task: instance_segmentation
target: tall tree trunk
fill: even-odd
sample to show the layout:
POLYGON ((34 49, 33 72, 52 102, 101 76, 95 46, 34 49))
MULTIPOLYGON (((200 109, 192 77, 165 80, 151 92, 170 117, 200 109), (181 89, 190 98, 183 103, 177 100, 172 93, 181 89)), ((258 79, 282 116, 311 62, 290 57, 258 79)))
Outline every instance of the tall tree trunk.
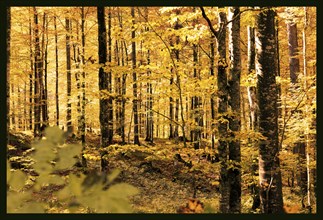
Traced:
MULTIPOLYGON (((83 66, 82 71, 82 78, 81 82, 82 92, 81 113, 81 139, 83 147, 83 151, 85 146, 85 142, 86 122, 85 116, 86 98, 86 93, 85 86, 86 74, 84 69, 85 61, 85 18, 84 7, 81 7, 81 43, 82 47, 81 62, 83 66)), ((82 154, 82 163, 85 168, 86 165, 86 161, 82 154)))
POLYGON ((44 66, 43 70, 44 78, 42 96, 42 118, 43 124, 47 126, 48 124, 48 102, 47 98, 48 94, 47 83, 47 75, 48 63, 47 59, 48 55, 48 26, 47 15, 48 14, 44 13, 43 18, 43 40, 42 46, 43 44, 43 66, 44 66))
POLYGON ((135 35, 135 31, 134 27, 135 23, 135 11, 134 7, 131 7, 132 25, 132 36, 131 34, 132 40, 132 58, 133 78, 133 104, 134 124, 134 144, 140 145, 139 138, 139 133, 138 114, 138 107, 137 88, 137 83, 136 64, 136 50, 135 35))
POLYGON ((71 36, 72 24, 71 20, 69 18, 65 18, 65 22, 66 26, 65 25, 66 31, 66 60, 67 80, 67 110, 66 117, 67 127, 67 131, 68 133, 72 133, 73 131, 72 122, 72 118, 71 99, 71 39, 70 41, 71 36))
MULTIPOLYGON (((108 133, 109 143, 111 144, 113 140, 113 100, 111 95, 110 94, 112 94, 112 76, 111 69, 107 74, 107 79, 108 81, 107 88, 109 95, 108 100, 108 133)), ((111 7, 108 7, 108 50, 108 63, 111 63, 112 61, 112 47, 111 28, 111 18, 112 16, 111 11, 111 7)))
POLYGON ((36 137, 40 135, 41 131, 40 132, 41 116, 41 88, 40 86, 41 80, 42 64, 40 50, 39 30, 38 23, 38 13, 35 6, 34 8, 33 6, 34 16, 34 38, 35 42, 34 43, 35 47, 34 52, 34 80, 35 78, 34 87, 34 136, 36 137))
POLYGON ((59 126, 59 91, 58 93, 59 85, 59 80, 58 63, 58 41, 57 28, 57 24, 56 19, 57 21, 57 17, 55 14, 54 18, 54 22, 55 38, 55 70, 56 74, 55 85, 55 95, 56 113, 55 117, 56 123, 56 125, 59 126))
MULTIPOLYGON (((193 96, 191 100, 191 105, 192 115, 195 122, 195 125, 191 131, 191 140, 193 143, 194 149, 199 149, 200 145, 200 142, 201 134, 199 126, 200 118, 200 111, 199 107, 200 101, 200 97, 196 96, 193 96)), ((197 71, 198 59, 198 46, 197 44, 193 44, 193 60, 194 66, 193 73, 193 77, 197 79, 199 78, 198 75, 197 71)))
POLYGON ((7 57, 6 76, 7 80, 6 85, 6 98, 7 116, 6 114, 7 121, 7 125, 6 123, 7 129, 7 143, 9 143, 9 138, 10 120, 10 58, 11 52, 10 54, 11 36, 11 8, 9 7, 7 7, 7 34, 6 38, 7 42, 7 57))
POLYGON ((30 129, 32 132, 33 127, 33 115, 32 117, 33 111, 33 89, 34 83, 33 85, 34 78, 33 80, 34 69, 33 52, 32 45, 33 47, 32 30, 32 25, 31 16, 29 16, 29 36, 30 52, 30 65, 29 84, 29 131, 30 129))
POLYGON ((75 32, 76 40, 73 39, 73 37, 72 36, 73 45, 73 58, 75 65, 75 76, 77 92, 77 126, 78 124, 77 135, 79 137, 81 137, 82 131, 82 114, 81 110, 82 106, 82 100, 81 81, 81 72, 80 68, 81 62, 81 57, 79 45, 79 26, 77 21, 75 27, 75 32))
POLYGON ((106 97, 105 93, 107 92, 109 87, 108 75, 103 68, 106 66, 107 58, 107 34, 105 22, 105 12, 104 7, 100 6, 101 7, 97 7, 98 30, 98 39, 99 49, 98 53, 99 59, 99 63, 101 66, 99 70, 99 79, 100 101, 100 117, 101 139, 101 147, 103 148, 109 146, 111 142, 109 137, 111 136, 109 126, 109 97, 106 97))
POLYGON ((229 213, 230 211, 229 203, 230 199, 230 185, 228 177, 228 145, 227 141, 228 135, 228 125, 227 120, 225 115, 227 112, 227 75, 226 70, 227 66, 226 57, 226 25, 227 21, 225 12, 219 12, 219 26, 221 31, 219 32, 217 37, 218 43, 219 60, 218 61, 218 75, 217 79, 218 89, 218 119, 219 123, 218 124, 219 140, 218 149, 220 161, 220 194, 221 192, 220 201, 220 211, 223 213, 229 213))
POLYGON ((83 6, 80 8, 81 12, 81 45, 82 49, 81 56, 82 74, 81 87, 82 96, 81 107, 81 113, 80 118, 81 126, 80 124, 81 133, 82 149, 81 158, 81 162, 83 167, 87 167, 87 162, 85 156, 84 158, 85 142, 85 134, 86 130, 85 115, 86 97, 85 88, 85 84, 86 74, 84 69, 85 67, 85 17, 84 8, 83 6))
MULTIPOLYGON (((308 133, 309 132, 306 132, 305 137, 305 144, 304 151, 300 153, 299 157, 301 162, 304 166, 304 162, 306 161, 306 171, 303 169, 301 174, 302 182, 303 182, 301 186, 302 187, 303 195, 305 195, 305 185, 306 185, 307 201, 307 208, 309 213, 313 212, 312 211, 311 202, 311 183, 310 179, 311 175, 310 170, 310 137, 308 133), (307 185, 305 184, 304 183, 307 179, 307 185)), ((304 91, 308 91, 307 79, 308 75, 307 70, 307 52, 306 47, 307 41, 306 34, 308 26, 308 16, 307 7, 304 7, 304 18, 303 39, 303 63, 305 83, 304 84, 304 91)), ((308 117, 309 112, 308 105, 309 104, 306 104, 304 117, 308 117)), ((309 131, 309 124, 307 121, 306 127, 306 131, 309 131)), ((309 99, 307 94, 306 97, 306 103, 309 103, 308 99, 309 99)), ((315 148, 315 145, 311 147, 315 148)))
POLYGON ((229 89, 228 94, 229 98, 228 103, 231 109, 233 115, 229 118, 229 125, 230 135, 233 139, 229 144, 229 160, 233 162, 234 167, 229 169, 228 173, 230 185, 230 200, 229 204, 231 213, 241 213, 241 157, 240 142, 239 133, 241 129, 241 118, 240 114, 241 110, 240 105, 240 85, 241 65, 240 42, 240 11, 239 7, 229 7, 229 20, 233 20, 229 25, 229 42, 230 64, 229 78, 228 81, 229 89))
MULTIPOLYGON (((258 131, 258 111, 257 96, 256 87, 257 86, 253 85, 252 86, 248 86, 247 90, 248 94, 248 98, 250 115, 249 125, 249 129, 254 132, 258 131)), ((248 62, 247 66, 248 72, 248 77, 253 78, 254 78, 256 73, 255 70, 255 28, 251 26, 247 26, 248 38, 248 62)), ((260 204, 260 200, 258 183, 254 182, 256 183, 252 183, 255 187, 253 191, 252 190, 253 203, 252 207, 254 210, 258 208, 260 204)), ((248 139, 249 143, 256 148, 256 141, 251 138, 248 139)), ((249 165, 253 168, 254 167, 256 167, 252 170, 255 172, 259 169, 258 167, 258 163, 257 165, 253 164, 249 165)))
MULTIPOLYGON (((298 75, 300 71, 300 64, 298 56, 299 50, 298 52, 297 31, 297 24, 292 21, 287 23, 288 44, 289 52, 289 60, 290 78, 291 82, 294 87, 293 89, 295 89, 299 87, 299 85, 297 85, 298 81, 298 75)), ((302 195, 305 195, 307 192, 307 174, 306 169, 304 165, 306 160, 306 145, 304 141, 298 141, 295 145, 293 151, 294 152, 298 152, 299 161, 298 162, 298 174, 300 177, 298 183, 299 186, 301 187, 302 195)), ((301 136, 304 137, 303 133, 301 136)), ((301 113, 301 111, 298 112, 301 113)))
MULTIPOLYGON (((215 128, 216 108, 215 93, 213 93, 212 92, 210 101, 211 109, 211 148, 214 149, 215 149, 215 134, 214 130, 215 128)), ((214 76, 214 70, 215 66, 214 64, 215 52, 215 48, 214 44, 215 38, 214 36, 211 36, 210 51, 210 75, 213 76, 214 76)))
POLYGON ((279 151, 278 140, 278 123, 277 100, 277 87, 275 79, 277 72, 276 61, 277 63, 276 48, 277 44, 275 36, 275 20, 276 12, 271 8, 263 8, 264 10, 258 15, 257 20, 256 49, 256 62, 257 84, 257 95, 259 107, 259 131, 266 139, 259 142, 259 173, 260 191, 261 209, 263 213, 283 213, 282 183, 280 167, 280 163, 278 155, 279 151))
MULTIPOLYGON (((147 82, 147 100, 146 123, 146 138, 145 140, 151 143, 153 143, 154 126, 153 121, 153 91, 152 84, 151 82, 147 82)), ((150 51, 148 48, 147 53, 147 65, 150 65, 150 51)), ((149 8, 145 7, 145 11, 146 21, 148 21, 148 9, 149 8)), ((147 77, 149 78, 151 75, 151 71, 149 70, 147 70, 147 77)), ((149 28, 147 26, 145 30, 147 32, 149 32, 149 28)))

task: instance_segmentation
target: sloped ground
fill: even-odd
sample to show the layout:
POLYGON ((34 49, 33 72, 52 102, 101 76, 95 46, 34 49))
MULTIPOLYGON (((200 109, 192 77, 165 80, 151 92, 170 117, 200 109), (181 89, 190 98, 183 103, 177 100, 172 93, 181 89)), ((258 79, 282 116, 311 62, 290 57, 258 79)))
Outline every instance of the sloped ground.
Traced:
MULTIPOLYGON (((181 207, 185 206, 189 199, 194 197, 204 203, 205 212, 217 213, 219 209, 219 200, 218 177, 219 163, 208 160, 206 156, 212 151, 206 147, 204 149, 194 150, 189 143, 188 148, 184 148, 182 143, 175 142, 163 139, 156 139, 155 144, 151 145, 143 141, 141 146, 115 144, 105 149, 108 152, 105 158, 108 162, 108 172, 117 169, 121 170, 120 174, 114 182, 125 182, 134 186, 139 189, 140 193, 130 199, 135 213, 175 213, 181 207)), ((15 142, 10 142, 8 148, 9 152, 8 157, 20 159, 15 160, 26 167, 23 170, 32 175, 29 171, 31 162, 31 158, 28 155, 32 148, 30 148, 30 137, 16 135, 15 142)), ((36 200, 40 200, 49 204, 48 213, 58 213, 67 212, 66 204, 60 203, 52 194, 61 188, 53 186, 44 189, 39 193, 34 195, 36 200)), ((98 136, 89 136, 87 139, 87 145, 86 156, 88 159, 88 166, 87 170, 100 170, 100 150, 98 146, 100 142, 98 136)), ((300 202, 300 198, 297 193, 297 189, 283 187, 284 199, 285 205, 289 212, 297 213, 303 212, 299 206, 300 202)), ((242 184, 242 213, 251 213, 252 200, 250 192, 246 186, 245 178, 243 173, 242 184)), ((76 212, 87 213, 92 211, 85 208, 81 208, 76 212)), ((71 143, 76 142, 75 140, 67 140, 71 143)), ((243 155, 243 157, 250 157, 250 155, 243 155)))

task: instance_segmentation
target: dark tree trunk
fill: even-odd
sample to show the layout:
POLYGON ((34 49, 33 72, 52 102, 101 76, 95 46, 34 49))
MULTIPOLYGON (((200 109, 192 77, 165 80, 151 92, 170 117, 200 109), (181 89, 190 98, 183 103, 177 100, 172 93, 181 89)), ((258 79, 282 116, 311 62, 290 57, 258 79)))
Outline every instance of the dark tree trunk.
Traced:
POLYGON ((33 116, 32 118, 33 110, 33 88, 34 84, 33 83, 34 79, 33 77, 34 69, 33 52, 32 45, 33 47, 32 30, 32 24, 31 17, 29 17, 29 34, 30 52, 30 71, 31 69, 29 76, 29 130, 31 130, 32 132, 33 126, 33 116))
MULTIPOLYGON (((298 57, 299 53, 297 37, 297 24, 293 22, 288 22, 287 25, 289 56, 290 79, 295 89, 299 87, 299 85, 297 85, 298 81, 298 75, 300 71, 300 62, 298 57)), ((296 174, 300 176, 298 183, 298 184, 301 188, 302 194, 305 195, 307 190, 307 175, 306 168, 304 165, 306 162, 306 145, 304 141, 299 141, 295 144, 293 152, 297 152, 298 154, 299 159, 298 164, 298 174, 296 174)), ((304 137, 304 134, 300 134, 300 136, 304 137)), ((302 114, 302 111, 297 111, 301 114, 302 114)))
POLYGON ((229 39, 230 67, 228 83, 229 87, 228 95, 229 97, 228 104, 231 108, 232 114, 233 114, 229 119, 229 123, 230 137, 234 139, 229 143, 229 160, 235 164, 234 168, 230 168, 228 171, 229 180, 230 184, 230 199, 229 204, 231 213, 241 213, 241 165, 240 167, 241 160, 240 139, 238 135, 241 129, 241 118, 240 114, 241 110, 240 105, 240 85, 241 65, 240 42, 240 11, 239 7, 229 7, 229 20, 233 20, 229 25, 229 39))
MULTIPOLYGON (((109 95, 108 100, 108 133, 109 143, 111 144, 113 140, 113 100, 111 95, 109 95)), ((112 61, 112 47, 111 28, 111 7, 108 7, 108 50, 108 63, 111 63, 112 61)), ((107 74, 107 78, 108 82, 107 86, 108 93, 111 94, 112 92, 112 74, 110 70, 107 74)))
MULTIPOLYGON (((195 125, 191 131, 191 140, 193 143, 194 149, 199 149, 200 145, 201 132, 199 127, 201 118, 200 117, 200 108, 199 110, 200 104, 200 97, 194 96, 193 98, 192 96, 191 103, 192 115, 195 122, 195 125)), ((193 77, 197 79, 199 78, 197 71, 198 59, 198 46, 197 44, 193 44, 193 62, 195 67, 194 68, 193 73, 193 77)))
POLYGON ((173 81, 174 81, 173 77, 173 73, 170 79, 170 94, 171 96, 169 98, 169 116, 170 120, 169 129, 169 139, 173 139, 174 137, 174 130, 173 126, 174 114, 173 99, 172 94, 173 81))
POLYGON ((219 121, 218 125, 219 139, 218 149, 220 161, 221 170, 220 171, 220 194, 221 192, 220 201, 220 211, 223 213, 229 213, 230 211, 229 203, 230 199, 230 186, 228 176, 228 145, 227 141, 228 133, 228 124, 225 115, 227 112, 227 75, 226 70, 227 66, 226 57, 226 13, 220 11, 219 16, 219 26, 221 31, 217 37, 218 43, 219 60, 218 61, 218 77, 217 81, 218 87, 218 117, 219 121))
POLYGON ((34 15, 34 38, 35 42, 34 43, 35 47, 34 52, 34 80, 35 78, 34 87, 34 136, 36 137, 40 135, 41 131, 40 132, 41 114, 41 88, 40 86, 41 80, 42 64, 40 50, 39 30, 38 23, 38 14, 36 8, 37 7, 33 7, 34 15))
POLYGON ((47 79, 47 75, 48 63, 47 59, 48 55, 48 26, 47 15, 48 14, 44 13, 43 18, 43 62, 44 70, 43 68, 44 76, 44 83, 42 94, 42 118, 43 124, 47 126, 48 124, 48 103, 47 96, 48 98, 47 79))
POLYGON ((67 80, 67 112, 66 117, 67 127, 67 131, 68 133, 72 133, 73 132, 72 123, 72 117, 71 112, 72 114, 71 105, 71 41, 70 41, 72 26, 71 20, 68 18, 66 18, 65 21, 66 26, 65 27, 67 32, 66 35, 66 60, 67 80))
POLYGON ((82 71, 82 75, 81 90, 82 94, 81 111, 80 120, 81 124, 80 129, 81 127, 81 137, 82 145, 81 162, 83 167, 87 167, 87 162, 85 156, 84 158, 85 142, 85 133, 86 129, 85 116, 86 96, 85 89, 85 84, 86 74, 84 70, 85 66, 85 18, 84 7, 82 7, 80 8, 81 12, 81 44, 82 48, 81 61, 82 66, 83 64, 82 71))
POLYGON ((287 25, 288 40, 289 56, 289 61, 290 77, 292 84, 296 84, 298 80, 298 75, 300 71, 300 64, 298 56, 299 54, 298 48, 297 33, 297 24, 293 22, 289 22, 287 25))
POLYGON ((7 116, 6 114, 7 121, 7 125, 6 123, 7 129, 7 143, 9 143, 9 137, 10 119, 10 58, 11 52, 10 54, 11 28, 11 8, 9 7, 7 7, 7 34, 6 38, 7 42, 7 49, 6 47, 7 53, 7 57, 6 76, 7 80, 6 85, 6 98, 7 116))
POLYGON ((136 50, 135 35, 135 31, 134 27, 135 23, 135 11, 134 7, 131 7, 132 25, 132 36, 131 34, 132 40, 132 58, 133 78, 133 104, 134 124, 134 144, 140 145, 139 138, 138 110, 138 106, 137 87, 137 83, 136 64, 136 50))
MULTIPOLYGON (((216 96, 215 98, 215 93, 213 93, 212 92, 210 101, 211 109, 211 148, 214 149, 215 149, 215 136, 214 132, 215 126, 216 111, 216 100, 215 102, 216 96)), ((214 43, 215 37, 213 36, 211 37, 210 50, 210 75, 213 76, 214 76, 214 69, 215 65, 214 64, 215 52, 215 48, 214 43)))
MULTIPOLYGON (((146 121, 146 138, 145 140, 151 143, 153 143, 154 126, 153 121, 153 92, 152 83, 148 82, 147 83, 147 101, 146 121)), ((150 51, 148 48, 147 55, 147 65, 150 65, 150 51)), ((145 7, 145 13, 146 19, 148 22, 148 9, 149 8, 145 7)), ((151 76, 151 72, 149 69, 147 72, 147 76, 148 78, 151 76)), ((148 26, 145 31, 149 32, 149 30, 148 26)))
POLYGON ((99 63, 101 66, 99 70, 99 79, 100 101, 100 117, 101 139, 101 146, 102 148, 106 147, 110 145, 112 140, 109 138, 114 134, 110 134, 111 130, 109 129, 110 117, 109 113, 110 101, 111 98, 104 94, 107 92, 110 87, 108 78, 108 74, 105 72, 104 68, 107 62, 107 34, 105 22, 105 12, 104 7, 97 7, 98 31, 98 39, 99 49, 98 53, 99 59, 99 63))
POLYGON ((55 119, 56 121, 56 125, 59 126, 59 91, 58 93, 59 85, 59 80, 58 63, 58 41, 57 28, 57 24, 56 19, 57 21, 57 16, 54 16, 54 21, 55 39, 55 70, 56 74, 55 87, 55 95, 56 113, 55 119))
POLYGON ((77 21, 75 27, 76 32, 75 34, 76 38, 76 41, 75 39, 74 41, 72 36, 73 46, 73 58, 75 65, 75 76, 77 91, 77 126, 78 124, 77 135, 79 137, 81 137, 82 131, 82 114, 81 110, 82 106, 82 100, 81 81, 81 73, 80 69, 81 61, 81 57, 79 45, 79 26, 77 21))
POLYGON ((259 131, 267 140, 261 140, 259 144, 259 171, 260 191, 261 209, 263 213, 283 213, 282 183, 280 165, 278 154, 279 153, 278 138, 278 123, 277 100, 277 87, 275 79, 277 72, 276 62, 277 62, 276 50, 277 44, 275 36, 275 20, 276 12, 271 8, 263 8, 264 10, 257 16, 256 53, 257 95, 259 110, 259 131))
MULTIPOLYGON (((258 131, 258 110, 257 99, 256 86, 250 86, 247 88, 248 94, 248 100, 249 104, 250 118, 249 129, 252 131, 258 131)), ((247 27, 248 35, 248 65, 247 63, 248 74, 250 78, 254 78, 255 74, 255 28, 250 26, 247 27)), ((258 208, 260 204, 259 190, 258 183, 251 183, 255 186, 254 187, 252 191, 253 203, 252 207, 254 210, 258 208)), ((251 145, 252 146, 256 147, 256 145, 255 141, 250 139, 251 140, 248 140, 251 145)), ((251 167, 258 166, 253 170, 255 171, 259 169, 258 165, 252 164, 251 167)))

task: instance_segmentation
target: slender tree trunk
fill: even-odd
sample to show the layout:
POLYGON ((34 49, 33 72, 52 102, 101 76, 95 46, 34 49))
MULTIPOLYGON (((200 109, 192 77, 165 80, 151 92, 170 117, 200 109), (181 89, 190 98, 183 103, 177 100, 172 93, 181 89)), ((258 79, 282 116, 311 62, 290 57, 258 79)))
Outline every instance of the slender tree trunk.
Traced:
MULTIPOLYGON (((249 109, 250 111, 249 129, 254 132, 258 131, 258 109, 257 98, 256 85, 251 85, 253 86, 248 86, 247 90, 248 94, 249 109)), ((247 67, 248 71, 248 75, 250 78, 254 78, 256 73, 255 68, 255 28, 250 26, 247 27, 248 37, 248 62, 247 67)), ((254 210, 258 208, 260 204, 260 200, 258 183, 253 183, 255 187, 252 193, 253 200, 253 204, 252 207, 254 210)), ((248 141, 252 146, 257 147, 255 141, 250 139, 248 141)), ((253 164, 249 165, 252 167, 257 166, 254 170, 255 171, 259 169, 258 164, 257 165, 253 164)))
MULTIPOLYGON (((85 82, 86 78, 86 74, 84 70, 85 60, 85 20, 84 7, 81 7, 81 42, 82 48, 81 61, 83 66, 82 71, 82 81, 81 85, 82 89, 82 94, 81 113, 81 139, 83 147, 83 151, 84 150, 85 144, 86 120, 85 116, 86 98, 85 82)), ((84 157, 82 155, 82 162, 83 166, 86 166, 86 162, 84 157)))
POLYGON ((256 49, 256 61, 257 85, 257 95, 259 107, 259 131, 266 139, 259 142, 259 173, 260 191, 261 209, 263 213, 283 213, 282 183, 280 165, 278 154, 279 153, 278 138, 278 123, 277 100, 277 87, 275 79, 277 72, 276 62, 277 62, 276 50, 277 44, 275 36, 275 20, 276 12, 271 8, 263 8, 264 10, 258 15, 257 20, 256 49))
POLYGON ((77 21, 75 26, 76 31, 75 36, 76 34, 76 41, 75 39, 74 41, 72 36, 73 46, 73 58, 75 65, 75 76, 77 91, 77 126, 78 124, 77 135, 79 137, 81 137, 82 131, 82 114, 81 110, 82 106, 82 100, 81 81, 81 72, 80 68, 81 62, 81 58, 79 44, 79 26, 77 21))
MULTIPOLYGON (((147 82, 147 99, 146 106, 147 104, 146 119, 146 138, 145 140, 151 143, 153 143, 154 126, 153 119, 153 91, 152 84, 151 82, 147 82)), ((150 65, 150 51, 148 48, 147 55, 147 65, 150 65)), ((145 13, 146 19, 148 22, 148 9, 149 8, 145 7, 145 13)), ((149 69, 147 72, 147 76, 148 78, 151 76, 151 72, 149 69)), ((148 27, 144 30, 147 32, 149 32, 149 28, 148 27)))
POLYGON ((218 125, 219 139, 218 149, 220 161, 220 194, 221 192, 220 201, 220 211, 223 213, 229 213, 230 211, 229 203, 230 199, 230 186, 228 176, 228 145, 227 141, 228 133, 228 125, 227 120, 225 115, 227 112, 227 75, 226 70, 227 66, 226 57, 226 12, 219 12, 219 25, 221 32, 218 32, 219 34, 217 38, 218 42, 218 50, 219 54, 218 67, 218 76, 217 80, 218 86, 218 117, 219 121, 218 125))
POLYGON ((58 41, 57 28, 57 24, 56 19, 57 21, 57 16, 54 16, 54 21, 55 39, 55 70, 56 74, 55 85, 55 97, 56 111, 56 115, 55 119, 56 121, 56 125, 59 126, 59 91, 58 93, 59 85, 59 80, 58 63, 58 41))
POLYGON ((45 126, 49 125, 48 124, 48 114, 47 87, 47 67, 48 61, 47 63, 48 50, 47 52, 48 46, 48 26, 47 15, 45 12, 43 15, 43 23, 42 42, 42 53, 43 71, 44 79, 41 84, 42 85, 41 100, 42 121, 45 126))
MULTIPOLYGON (((287 25, 288 40, 289 56, 289 60, 290 78, 291 82, 294 86, 294 89, 299 88, 299 85, 297 85, 298 81, 298 75, 300 71, 300 64, 298 56, 299 50, 298 52, 297 31, 297 24, 293 22, 288 22, 287 25)), ((305 195, 307 192, 307 174, 306 169, 304 165, 306 160, 306 145, 304 141, 300 141, 296 143, 295 144, 293 152, 298 152, 299 161, 298 162, 298 174, 300 177, 298 183, 299 186, 301 187, 302 195, 305 195)), ((300 114, 303 111, 299 111, 300 114)), ((304 138, 304 135, 300 135, 303 136, 304 138)))
MULTIPOLYGON (((215 126, 216 111, 215 112, 216 103, 215 98, 215 93, 213 93, 212 92, 210 101, 211 109, 211 144, 212 142, 211 147, 213 149, 215 149, 215 136, 214 132, 215 126)), ((214 36, 211 37, 210 50, 210 75, 213 76, 214 76, 214 69, 215 65, 214 64, 215 52, 215 48, 214 44, 215 38, 214 36)))
POLYGON ((34 85, 34 136, 36 137, 40 135, 41 113, 41 86, 40 88, 41 78, 42 64, 40 50, 39 30, 38 23, 38 13, 35 6, 34 8, 33 6, 34 16, 34 38, 35 42, 34 43, 35 47, 34 51, 34 71, 35 77, 34 75, 35 80, 34 85))
POLYGON ((9 143, 9 138, 10 120, 10 58, 11 52, 10 54, 11 36, 11 8, 9 7, 7 7, 7 34, 6 38, 7 42, 7 57, 6 76, 7 80, 6 85, 6 98, 7 116, 6 114, 7 121, 7 125, 6 123, 7 129, 7 143, 9 143))
POLYGON ((80 7, 81 13, 81 43, 82 49, 81 58, 82 72, 81 89, 82 94, 81 111, 80 122, 81 120, 81 137, 82 145, 81 162, 83 167, 87 167, 87 162, 85 156, 84 158, 85 143, 86 139, 85 138, 86 126, 85 115, 86 99, 85 84, 86 74, 84 69, 85 67, 85 18, 84 7, 80 7))
MULTIPOLYGON (((108 133, 109 143, 111 144, 113 140, 113 100, 111 95, 109 95, 108 102, 108 133)), ((111 16, 112 18, 111 11, 111 7, 108 7, 108 50, 108 63, 111 63, 112 61, 112 47, 111 28, 111 16)), ((108 82, 107 86, 108 93, 111 94, 112 92, 112 76, 111 69, 107 74, 107 78, 108 82)))
MULTIPOLYGON (((303 184, 301 186, 304 194, 306 182, 307 182, 306 192, 307 194, 307 208, 309 213, 313 212, 312 211, 311 202, 311 183, 310 179, 311 175, 310 170, 310 146, 309 141, 310 143, 308 132, 306 132, 305 137, 305 144, 304 151, 300 153, 299 157, 301 162, 305 162, 306 159, 306 172, 303 168, 301 175, 302 180, 303 184), (305 160, 305 156, 306 154, 306 158, 305 160)), ((308 90, 307 79, 308 75, 307 70, 307 52, 306 47, 307 41, 306 34, 308 26, 308 20, 307 15, 308 17, 307 7, 304 7, 304 18, 303 39, 303 63, 305 83, 304 84, 304 90, 306 91, 308 90)), ((308 105, 306 104, 305 108, 305 112, 304 117, 308 117, 309 112, 308 107, 308 105)), ((309 123, 307 123, 306 126, 306 131, 310 131, 309 130, 309 123)), ((310 102, 307 100, 309 99, 307 94, 306 97, 306 103, 310 102)))
POLYGON ((71 39, 70 41, 71 36, 72 24, 71 20, 69 18, 65 18, 65 22, 66 26, 65 27, 67 32, 66 35, 66 60, 67 80, 67 112, 66 117, 67 127, 67 131, 68 133, 72 133, 73 131, 72 124, 72 120, 71 97, 71 39))
POLYGON ((137 83, 136 64, 136 43, 134 39, 135 39, 135 31, 134 27, 135 23, 135 11, 134 7, 131 7, 132 25, 132 58, 133 78, 133 96, 134 96, 133 100, 133 104, 134 124, 134 144, 140 145, 139 138, 139 133, 138 114, 138 107, 137 88, 137 83))
POLYGON ((229 43, 230 63, 229 80, 228 78, 229 89, 228 93, 229 99, 228 103, 231 109, 233 115, 229 118, 229 125, 230 135, 233 139, 229 144, 229 160, 233 162, 234 167, 229 169, 228 173, 230 185, 230 199, 229 204, 231 213, 241 213, 241 157, 240 142, 239 133, 241 129, 241 118, 240 114, 241 110, 240 105, 240 85, 241 65, 240 42, 240 17, 239 15, 240 11, 239 7, 229 7, 229 20, 233 20, 229 25, 229 43))
MULTIPOLYGON (((195 125, 191 131, 191 140, 193 143, 194 149, 199 149, 200 145, 200 141, 201 135, 199 126, 200 116, 200 112, 199 107, 200 97, 194 96, 191 100, 191 105, 192 115, 195 122, 195 125)), ((198 46, 197 44, 193 44, 193 60, 194 66, 193 73, 193 77, 197 79, 199 78, 198 75, 197 71, 198 59, 198 46)))
POLYGON ((32 24, 31 17, 29 17, 29 34, 30 52, 30 71, 31 69, 29 76, 29 130, 33 131, 33 116, 32 118, 33 110, 33 104, 34 106, 33 99, 33 81, 34 81, 33 77, 34 69, 33 52, 32 45, 33 47, 32 30, 32 24))

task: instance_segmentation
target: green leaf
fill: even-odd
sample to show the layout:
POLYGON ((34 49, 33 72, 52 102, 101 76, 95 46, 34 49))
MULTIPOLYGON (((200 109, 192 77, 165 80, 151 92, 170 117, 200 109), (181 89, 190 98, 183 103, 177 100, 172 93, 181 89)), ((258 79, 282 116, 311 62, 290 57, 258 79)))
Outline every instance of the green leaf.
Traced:
POLYGON ((77 196, 81 196, 82 192, 82 185, 81 185, 85 178, 85 174, 84 176, 82 173, 80 177, 77 177, 77 176, 73 174, 74 175, 70 175, 69 180, 69 184, 68 186, 70 190, 73 194, 73 195, 77 196))
POLYGON ((17 213, 43 213, 45 212, 44 205, 41 203, 33 202, 29 202, 27 203, 21 208, 17 210, 17 213))
POLYGON ((59 148, 58 153, 58 160, 56 163, 55 168, 58 169, 66 169, 72 167, 75 163, 76 162, 74 157, 80 154, 82 147, 81 145, 71 144, 68 145, 62 148, 59 148))
POLYGON ((55 153, 53 150, 55 146, 50 141, 46 140, 41 140, 40 142, 33 144, 34 149, 35 147, 35 152, 33 157, 36 161, 40 162, 45 161, 50 161, 54 159, 55 157, 55 153))
POLYGON ((8 182, 11 187, 15 190, 20 190, 24 186, 27 179, 27 178, 26 174, 19 170, 18 170, 14 172, 13 172, 10 177, 9 182, 8 182))
POLYGON ((31 197, 31 192, 7 192, 7 212, 10 213, 16 213, 17 211, 22 205, 25 201, 27 199, 31 197))
POLYGON ((108 179, 109 183, 113 182, 118 175, 119 175, 121 171, 118 169, 114 169, 111 174, 108 175, 108 179))
POLYGON ((53 127, 47 127, 45 130, 45 135, 47 140, 55 144, 63 144, 65 139, 64 135, 64 131, 63 131, 57 126, 53 127))
POLYGON ((11 168, 10 170, 11 166, 8 160, 7 161, 7 184, 11 176, 11 168))
POLYGON ((54 170, 52 165, 48 162, 47 161, 45 162, 39 161, 41 162, 36 162, 33 166, 36 171, 41 175, 44 174, 48 174, 52 172, 54 170))

